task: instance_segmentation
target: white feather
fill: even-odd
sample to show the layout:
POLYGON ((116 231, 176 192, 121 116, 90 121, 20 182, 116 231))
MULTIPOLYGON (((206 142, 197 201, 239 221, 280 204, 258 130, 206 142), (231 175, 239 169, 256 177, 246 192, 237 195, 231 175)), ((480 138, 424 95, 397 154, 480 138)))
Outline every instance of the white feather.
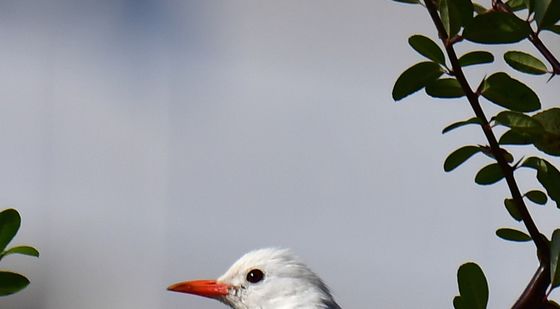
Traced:
POLYGON ((327 287, 320 278, 303 263, 288 249, 266 248, 249 252, 235 262, 227 272, 217 280, 232 286, 229 295, 220 300, 235 309, 340 309, 339 305, 335 302, 327 287), (252 283, 247 280, 247 274, 253 269, 260 269, 264 274, 264 278, 261 282, 252 283))

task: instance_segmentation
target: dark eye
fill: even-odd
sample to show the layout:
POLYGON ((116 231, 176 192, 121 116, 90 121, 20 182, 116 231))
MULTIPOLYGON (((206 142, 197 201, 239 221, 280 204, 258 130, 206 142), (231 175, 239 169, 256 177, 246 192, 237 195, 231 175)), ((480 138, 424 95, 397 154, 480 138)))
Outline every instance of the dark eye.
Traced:
POLYGON ((262 281, 264 278, 264 274, 261 270, 257 269, 250 270, 246 277, 246 280, 251 283, 256 283, 262 281))

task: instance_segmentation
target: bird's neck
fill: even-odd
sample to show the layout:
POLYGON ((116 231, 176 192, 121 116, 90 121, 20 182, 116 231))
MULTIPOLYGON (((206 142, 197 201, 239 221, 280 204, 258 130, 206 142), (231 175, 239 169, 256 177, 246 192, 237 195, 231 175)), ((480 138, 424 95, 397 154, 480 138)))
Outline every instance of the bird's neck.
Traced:
POLYGON ((244 299, 243 303, 229 303, 230 306, 235 309, 341 309, 332 298, 330 295, 324 295, 315 290, 303 291, 300 290, 297 294, 286 293, 275 297, 261 297, 257 300, 253 301, 250 299, 244 299))

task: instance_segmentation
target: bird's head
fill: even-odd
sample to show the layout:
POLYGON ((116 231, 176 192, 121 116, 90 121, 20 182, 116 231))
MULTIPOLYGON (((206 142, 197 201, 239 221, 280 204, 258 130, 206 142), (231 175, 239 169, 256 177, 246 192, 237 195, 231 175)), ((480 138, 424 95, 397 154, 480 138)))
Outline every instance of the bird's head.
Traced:
POLYGON ((291 308, 335 309, 340 308, 334 301, 328 289, 318 276, 314 273, 293 254, 287 249, 268 248, 253 251, 246 254, 233 264, 227 272, 216 280, 203 280, 180 282, 167 288, 172 291, 187 293, 217 299, 236 309, 268 309, 291 308))

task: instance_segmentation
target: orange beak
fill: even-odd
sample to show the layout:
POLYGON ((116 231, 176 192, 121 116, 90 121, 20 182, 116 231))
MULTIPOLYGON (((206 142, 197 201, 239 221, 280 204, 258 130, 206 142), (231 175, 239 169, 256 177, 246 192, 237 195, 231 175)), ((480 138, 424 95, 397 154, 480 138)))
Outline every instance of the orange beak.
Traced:
POLYGON ((218 298, 222 297, 227 296, 229 292, 230 286, 226 284, 217 282, 216 280, 198 280, 192 281, 180 282, 172 285, 167 288, 170 291, 192 294, 210 298, 218 298))

